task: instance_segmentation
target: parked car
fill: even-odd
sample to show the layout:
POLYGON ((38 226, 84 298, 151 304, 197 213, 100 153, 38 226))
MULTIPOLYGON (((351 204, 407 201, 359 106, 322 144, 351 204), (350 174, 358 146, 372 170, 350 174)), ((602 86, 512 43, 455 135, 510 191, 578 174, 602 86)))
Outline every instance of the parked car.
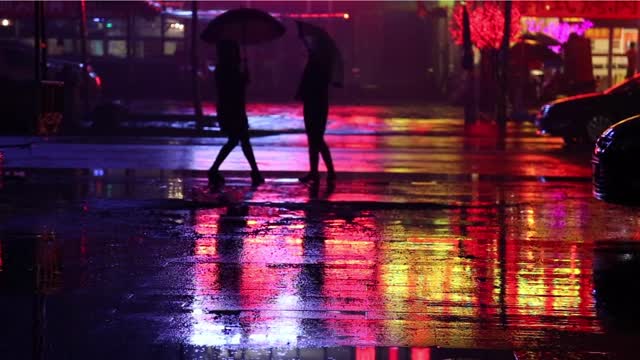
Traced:
MULTIPOLYGON (((10 40, 0 40, 0 112, 3 116, 3 120, 0 124, 0 130, 5 133, 25 132, 29 130, 29 122, 35 120, 35 98, 34 49, 32 45, 10 40)), ((68 118, 64 120, 66 126, 72 126, 76 125, 101 102, 101 80, 91 66, 77 61, 57 58, 49 58, 46 65, 47 71, 43 80, 67 82, 63 92, 65 114, 68 118), (85 109, 83 99, 85 88, 85 80, 88 93, 88 109, 85 109)))
POLYGON ((622 203, 640 203, 640 167, 636 166, 637 162, 640 157, 640 114, 617 123, 604 131, 601 136, 597 139, 592 157, 593 183, 593 193, 596 198, 608 201, 622 203))
POLYGON ((574 143, 582 143, 593 144, 605 129, 621 120, 640 113, 640 74, 602 92, 591 93, 574 96, 554 101, 545 105, 540 110, 535 121, 538 133, 564 137, 564 141, 569 144, 574 143))

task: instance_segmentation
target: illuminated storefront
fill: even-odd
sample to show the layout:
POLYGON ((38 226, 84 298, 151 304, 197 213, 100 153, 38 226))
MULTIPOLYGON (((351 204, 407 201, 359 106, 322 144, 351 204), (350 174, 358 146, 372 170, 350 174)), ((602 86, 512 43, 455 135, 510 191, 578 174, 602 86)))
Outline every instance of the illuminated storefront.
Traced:
POLYGON ((536 30, 541 30, 562 42, 562 37, 568 36, 568 30, 584 34, 591 42, 593 72, 600 90, 624 80, 627 69, 627 58, 625 54, 632 42, 637 43, 640 14, 640 3, 633 1, 609 1, 605 2, 581 1, 517 1, 513 4, 517 6, 522 16, 523 29, 536 30))

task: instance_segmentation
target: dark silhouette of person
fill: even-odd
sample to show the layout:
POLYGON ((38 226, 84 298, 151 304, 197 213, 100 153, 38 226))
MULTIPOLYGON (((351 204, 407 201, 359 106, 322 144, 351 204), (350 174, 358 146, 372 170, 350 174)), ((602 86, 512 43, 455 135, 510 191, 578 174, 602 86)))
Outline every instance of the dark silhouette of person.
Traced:
POLYGON ((637 57, 638 55, 635 42, 631 42, 628 49, 625 54, 627 58, 627 69, 625 78, 627 79, 633 77, 635 74, 637 70, 637 57))
POLYGON ((298 32, 308 51, 308 59, 295 98, 303 102, 303 111, 305 130, 308 141, 309 163, 310 169, 309 173, 298 179, 302 182, 319 182, 319 155, 321 155, 327 169, 327 181, 332 184, 336 177, 330 150, 324 139, 329 109, 329 87, 332 75, 332 66, 331 51, 328 44, 325 44, 321 41, 310 41, 305 38, 303 33, 298 32))
POLYGON ((249 81, 248 70, 241 65, 240 49, 238 43, 233 41, 221 41, 216 44, 218 61, 215 72, 215 82, 217 93, 217 119, 221 129, 227 136, 227 141, 220 150, 208 173, 209 184, 215 187, 224 183, 224 178, 219 172, 219 167, 239 142, 243 152, 251 168, 251 177, 254 187, 265 182, 258 168, 250 141, 248 119, 246 112, 246 87, 249 81))

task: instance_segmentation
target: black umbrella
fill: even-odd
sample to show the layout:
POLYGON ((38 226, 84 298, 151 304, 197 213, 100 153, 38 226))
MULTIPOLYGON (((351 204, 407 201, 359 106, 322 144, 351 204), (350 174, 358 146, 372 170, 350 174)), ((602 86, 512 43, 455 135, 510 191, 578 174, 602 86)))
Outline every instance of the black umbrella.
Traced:
POLYGON ((560 55, 554 52, 547 47, 538 43, 532 43, 528 41, 519 41, 511 47, 512 62, 517 63, 525 64, 529 61, 537 61, 559 65, 562 61, 560 55))
POLYGON ((232 40, 244 45, 256 44, 270 41, 282 36, 285 32, 285 27, 276 19, 266 12, 257 9, 243 8, 228 10, 210 21, 206 28, 201 34, 201 39, 208 43, 215 43, 222 40, 232 40))
POLYGON ((330 36, 326 30, 318 26, 308 23, 296 20, 299 35, 303 40, 307 42, 307 46, 313 47, 315 51, 320 51, 322 56, 327 57, 331 66, 332 71, 331 80, 332 85, 336 87, 342 87, 344 83, 344 64, 342 55, 334 39, 330 36))

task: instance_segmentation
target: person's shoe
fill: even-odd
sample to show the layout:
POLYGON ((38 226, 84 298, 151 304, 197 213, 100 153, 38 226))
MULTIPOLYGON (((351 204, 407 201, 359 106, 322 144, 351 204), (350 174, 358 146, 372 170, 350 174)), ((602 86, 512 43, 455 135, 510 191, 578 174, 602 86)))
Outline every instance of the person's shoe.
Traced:
POLYGON ((217 171, 215 171, 209 170, 207 174, 208 176, 209 185, 212 186, 219 186, 223 184, 224 184, 225 180, 223 176, 217 171))
POLYGON ((320 177, 319 173, 315 172, 311 172, 299 178, 298 180, 303 183, 316 182, 318 182, 320 177))
POLYGON ((259 172, 251 172, 252 186, 257 186, 265 183, 265 180, 259 172))

